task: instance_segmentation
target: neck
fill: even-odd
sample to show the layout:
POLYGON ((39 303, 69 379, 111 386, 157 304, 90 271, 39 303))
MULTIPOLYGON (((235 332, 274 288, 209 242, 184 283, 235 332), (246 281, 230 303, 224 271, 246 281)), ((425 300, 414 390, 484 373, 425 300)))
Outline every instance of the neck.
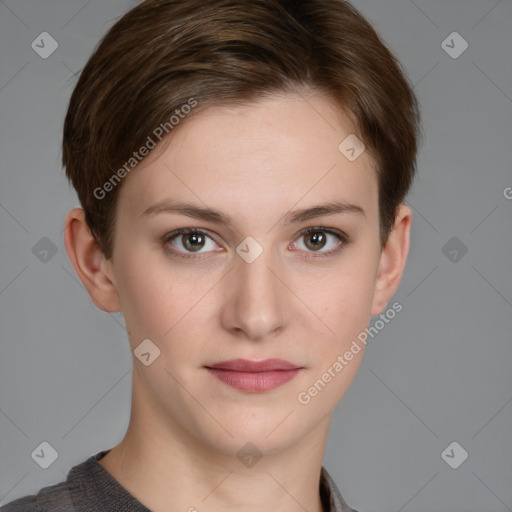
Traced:
POLYGON ((261 454, 261 458, 242 440, 237 446, 246 446, 245 453, 238 455, 219 450, 204 442, 166 418, 166 421, 132 403, 132 414, 125 438, 98 462, 131 494, 153 512, 185 511, 198 512, 205 510, 212 512, 253 512, 271 509, 275 512, 324 512, 319 491, 319 482, 323 455, 330 422, 330 415, 326 416, 308 435, 297 443, 283 449, 261 454))

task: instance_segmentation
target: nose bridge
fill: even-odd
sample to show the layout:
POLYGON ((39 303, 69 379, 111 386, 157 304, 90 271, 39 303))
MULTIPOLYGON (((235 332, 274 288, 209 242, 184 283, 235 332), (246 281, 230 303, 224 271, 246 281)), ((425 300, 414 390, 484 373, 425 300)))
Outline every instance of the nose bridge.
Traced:
MULTIPOLYGON (((273 273, 279 273, 275 270, 276 265, 271 250, 264 250, 253 260, 244 257, 244 252, 241 252, 242 256, 236 261, 234 270, 230 274, 230 281, 229 285, 232 289, 225 307, 224 316, 225 328, 238 333, 242 332, 251 339, 258 339, 270 335, 284 325, 286 303, 282 284, 273 273)), ((255 248, 241 243, 239 249, 241 251, 249 247, 249 252, 255 248)))

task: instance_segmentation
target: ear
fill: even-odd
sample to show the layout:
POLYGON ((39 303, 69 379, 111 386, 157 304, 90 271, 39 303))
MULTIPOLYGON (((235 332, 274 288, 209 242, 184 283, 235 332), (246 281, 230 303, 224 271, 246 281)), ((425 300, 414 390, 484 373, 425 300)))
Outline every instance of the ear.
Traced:
POLYGON ((371 312, 371 316, 377 315, 384 311, 387 304, 398 288, 403 272, 409 250, 410 238, 410 231, 412 220, 412 212, 406 205, 401 204, 398 209, 395 221, 386 243, 381 252, 378 274, 376 280, 371 312))
POLYGON ((89 293, 94 304, 100 309, 107 312, 117 312, 122 309, 118 293, 113 279, 109 261, 105 257, 99 246, 92 235, 85 219, 85 211, 80 208, 74 208, 66 215, 64 240, 67 253, 79 278, 89 293))

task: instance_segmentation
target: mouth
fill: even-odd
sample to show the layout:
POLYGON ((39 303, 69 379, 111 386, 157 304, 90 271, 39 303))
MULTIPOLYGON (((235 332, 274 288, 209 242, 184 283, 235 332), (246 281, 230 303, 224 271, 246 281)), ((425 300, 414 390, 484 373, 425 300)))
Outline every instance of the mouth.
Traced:
POLYGON ((272 390, 292 380, 303 368, 290 362, 279 359, 269 359, 261 361, 253 361, 241 359, 236 359, 205 366, 209 373, 226 384, 242 391, 253 393, 260 393, 272 390))

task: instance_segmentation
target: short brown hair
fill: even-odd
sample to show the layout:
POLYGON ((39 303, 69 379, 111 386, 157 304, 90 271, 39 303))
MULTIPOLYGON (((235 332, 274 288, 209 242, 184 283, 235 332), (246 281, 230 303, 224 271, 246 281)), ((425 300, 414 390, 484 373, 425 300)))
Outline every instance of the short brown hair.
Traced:
POLYGON ((71 97, 64 125, 62 162, 84 208, 89 228, 107 258, 112 257, 117 197, 122 183, 109 185, 109 193, 99 199, 94 191, 102 188, 148 139, 157 126, 169 126, 169 118, 192 99, 198 106, 190 116, 211 105, 246 103, 277 91, 293 92, 302 87, 329 94, 349 117, 376 166, 379 193, 380 241, 384 245, 394 222, 397 208, 408 191, 415 173, 420 121, 418 102, 404 70, 370 24, 349 2, 341 0, 146 0, 131 10, 115 23, 102 40, 85 66, 71 97))

